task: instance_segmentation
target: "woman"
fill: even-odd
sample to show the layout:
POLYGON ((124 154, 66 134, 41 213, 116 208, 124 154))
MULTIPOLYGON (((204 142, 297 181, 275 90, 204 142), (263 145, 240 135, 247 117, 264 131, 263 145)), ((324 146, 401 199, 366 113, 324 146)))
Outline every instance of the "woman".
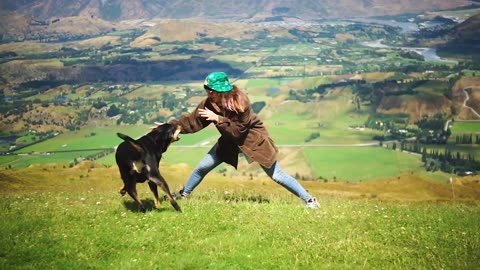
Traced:
POLYGON ((177 120, 169 121, 173 124, 181 125, 183 134, 194 133, 213 123, 221 134, 218 141, 194 170, 179 194, 183 197, 188 196, 210 171, 223 162, 231 165, 236 168, 238 164, 238 155, 241 151, 248 159, 259 163, 268 176, 288 190, 305 201, 308 208, 318 208, 319 204, 316 198, 312 197, 295 179, 282 171, 276 159, 277 149, 262 122, 252 110, 249 100, 245 93, 235 86, 230 84, 228 77, 224 72, 212 72, 206 78, 204 84, 208 97, 201 102, 193 112, 182 116, 177 120))

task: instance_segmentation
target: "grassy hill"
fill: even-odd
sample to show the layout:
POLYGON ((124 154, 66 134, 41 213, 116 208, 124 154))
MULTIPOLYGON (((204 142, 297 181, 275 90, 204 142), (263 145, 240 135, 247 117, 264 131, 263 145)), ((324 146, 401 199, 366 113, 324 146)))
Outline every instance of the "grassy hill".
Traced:
MULTIPOLYGON (((3 249, 0 265, 4 269, 41 268, 105 268, 109 267, 134 268, 203 268, 218 269, 233 268, 250 269, 293 268, 358 269, 362 268, 383 269, 441 268, 458 269, 474 269, 480 258, 477 249, 480 243, 480 235, 477 229, 479 212, 479 183, 473 178, 455 178, 453 184, 435 183, 411 176, 405 176, 369 183, 301 182, 309 191, 320 199, 321 209, 305 209, 303 203, 269 179, 234 179, 211 173, 198 188, 190 199, 178 201, 184 213, 176 213, 167 202, 163 202, 161 208, 155 209, 147 185, 138 185, 139 194, 148 209, 146 214, 138 212, 132 200, 117 193, 121 183, 116 168, 99 167, 89 163, 82 163, 78 166, 65 169, 56 165, 34 166, 28 169, 0 170, 0 191, 2 195, 0 221, 0 240, 3 249)), ((185 167, 162 165, 161 169, 171 188, 177 190, 186 178, 185 167)))
MULTIPOLYGON (((299 181, 311 193, 322 198, 330 198, 369 199, 389 202, 434 202, 451 201, 471 203, 477 203, 480 199, 480 187, 478 177, 473 176, 453 178, 453 184, 447 182, 448 178, 443 181, 430 180, 427 175, 421 176, 406 173, 400 176, 390 177, 382 177, 374 181, 327 181, 320 180, 314 181, 299 181)), ((105 166, 87 160, 69 168, 61 164, 35 164, 23 169, 8 169, 2 168, 0 172, 1 176, 0 186, 3 194, 17 194, 36 192, 88 192, 91 188, 97 192, 116 192, 122 185, 117 166, 105 166)), ((195 192, 200 194, 204 193, 225 191, 242 196, 249 194, 263 194, 267 197, 296 199, 264 174, 252 177, 248 175, 225 176, 221 173, 211 172, 205 179, 195 192)), ((180 190, 190 174, 191 166, 184 164, 169 164, 162 161, 160 169, 172 190, 180 190)), ((150 198, 148 185, 139 184, 142 199, 150 198)))

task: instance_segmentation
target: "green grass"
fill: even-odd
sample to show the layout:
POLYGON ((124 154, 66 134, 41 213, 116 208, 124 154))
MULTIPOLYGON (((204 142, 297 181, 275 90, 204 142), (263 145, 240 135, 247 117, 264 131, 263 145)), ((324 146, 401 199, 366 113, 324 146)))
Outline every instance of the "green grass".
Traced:
MULTIPOLYGON (((248 195, 236 193, 227 195, 213 191, 200 193, 188 200, 179 201, 184 213, 176 213, 168 203, 164 202, 161 209, 154 210, 152 201, 146 200, 148 210, 146 214, 139 213, 129 197, 122 198, 113 192, 97 191, 93 182, 92 188, 84 191, 15 193, 5 194, 0 202, 1 211, 0 218, 0 269, 7 269, 259 269, 476 269, 480 260, 480 233, 478 229, 479 207, 454 204, 400 204, 381 202, 373 200, 352 200, 333 198, 321 198, 322 208, 317 210, 306 209, 297 199, 287 196, 262 195, 270 203, 257 203, 252 201, 248 195)), ((147 195, 143 185, 140 190, 143 198, 147 195)))
POLYGON ((2 143, 4 144, 0 144, 0 151, 2 152, 6 152, 10 150, 10 145, 7 143, 2 143))
MULTIPOLYGON (((322 147, 315 146, 309 147, 303 146, 304 158, 299 157, 293 163, 285 166, 292 161, 278 161, 283 165, 283 169, 289 171, 293 174, 297 173, 301 175, 305 174, 296 169, 296 165, 307 164, 311 167, 315 178, 321 177, 329 180, 348 181, 352 182, 374 180, 380 178, 394 177, 404 174, 421 174, 426 170, 422 167, 421 156, 394 151, 379 147, 355 147, 351 146, 331 147, 326 146, 322 147)), ((195 167, 210 149, 212 145, 208 145, 195 147, 187 147, 171 146, 167 152, 162 156, 162 163, 173 165, 185 164, 192 168, 195 167)), ((97 163, 105 165, 115 165, 114 155, 111 154, 96 161, 97 163)), ((288 155, 295 148, 278 146, 281 156, 288 155)), ((426 177, 435 179, 439 178, 443 180, 447 179, 444 175, 430 174, 426 177)), ((217 171, 223 168, 231 169, 232 174, 239 173, 231 167, 223 164, 215 170, 217 171)), ((241 171, 246 169, 245 164, 238 167, 241 171)), ((253 173, 253 170, 247 171, 253 173)))
POLYGON ((418 173, 425 170, 422 166, 421 158, 419 156, 386 149, 379 147, 313 147, 311 148, 305 148, 304 152, 309 165, 313 168, 316 177, 322 177, 326 179, 333 179, 346 180, 355 182, 361 180, 372 180, 378 178, 391 177, 413 172, 418 173))
MULTIPOLYGON (((167 151, 162 156, 162 163, 175 164, 186 164, 193 167, 200 161, 217 141, 220 136, 214 125, 210 125, 204 129, 194 134, 180 134, 180 140, 172 144, 167 151)), ((95 161, 98 163, 105 165, 115 165, 114 153, 112 153, 95 161)), ((0 161, 3 159, 0 155, 0 161)))
POLYGON ((62 151, 99 148, 110 148, 118 145, 121 141, 121 139, 117 137, 116 133, 119 132, 126 134, 133 138, 136 138, 147 133, 150 127, 146 125, 130 125, 122 126, 112 125, 110 126, 102 126, 98 127, 94 126, 87 127, 77 131, 68 132, 61 134, 54 138, 22 149, 16 152, 19 153, 41 152, 56 151, 62 151))
POLYGON ((213 124, 212 124, 198 132, 193 134, 180 134, 180 140, 176 142, 172 145, 173 147, 177 145, 185 145, 192 146, 200 144, 202 145, 205 144, 213 145, 217 141, 220 136, 217 130, 213 124))
POLYGON ((98 153, 98 151, 77 151, 73 152, 48 153, 38 154, 26 154, 18 155, 0 156, 0 167, 5 167, 24 168, 28 167, 33 164, 41 164, 58 163, 67 166, 71 163, 77 158, 84 158, 91 155, 98 153))
POLYGON ((276 143, 281 144, 302 144, 313 133, 320 133, 320 137, 308 143, 314 144, 351 144, 371 142, 374 135, 380 132, 368 129, 360 130, 351 129, 350 126, 362 126, 365 122, 368 116, 363 110, 368 110, 368 107, 363 108, 361 112, 354 112, 351 103, 347 97, 338 97, 339 100, 324 100, 318 106, 316 103, 304 104, 294 101, 289 101, 278 105, 277 109, 269 117, 264 119, 264 123, 268 128, 270 134, 276 143))
POLYGON ((117 126, 113 125, 111 126, 104 126, 98 127, 92 126, 76 131, 67 132, 45 141, 26 147, 14 152, 15 155, 0 156, 0 166, 5 167, 9 166, 19 168, 24 168, 34 164, 59 163, 67 165, 72 162, 77 158, 84 158, 87 156, 97 154, 100 150, 90 151, 84 151, 88 149, 113 148, 121 142, 121 139, 116 136, 117 131, 136 138, 148 132, 150 126, 142 125, 117 126), (49 153, 53 151, 61 151, 63 152, 49 153))
POLYGON ((303 44, 296 44, 288 45, 280 47, 274 55, 277 56, 305 56, 316 57, 319 52, 320 52, 321 48, 321 46, 317 44, 307 43, 303 44))
MULTIPOLYGON (((24 168, 34 164, 58 163, 67 165, 75 160, 75 158, 84 157, 98 153, 100 151, 77 151, 81 149, 112 148, 119 144, 122 141, 116 136, 116 132, 120 132, 136 138, 148 132, 148 126, 125 126, 93 127, 63 134, 51 139, 17 151, 21 155, 16 155, 0 156, 0 167, 7 167, 24 168), (61 152, 46 154, 39 153, 54 151, 68 151, 70 150, 76 150, 71 152, 61 152), (91 136, 92 131, 95 135, 91 136)), ((163 161, 173 164, 180 163, 186 163, 193 166, 208 152, 209 148, 203 147, 203 145, 210 147, 216 142, 219 136, 217 131, 212 125, 197 133, 193 136, 188 134, 180 135, 181 140, 175 143, 163 157, 163 161), (176 145, 183 146, 191 146, 187 148, 182 147, 176 148, 176 145)), ((111 165, 115 165, 114 154, 110 154, 97 160, 98 164, 111 165)))
POLYGON ((473 122, 458 121, 456 121, 452 123, 452 129, 451 127, 452 135, 454 138, 455 133, 480 133, 480 121, 473 122))
POLYGON ((308 126, 309 122, 307 120, 304 115, 296 113, 292 110, 283 110, 277 112, 269 119, 265 121, 265 124, 268 125, 268 130, 275 142, 279 144, 295 144, 304 143, 306 138, 312 133, 316 132, 316 129, 312 128, 308 126))
MULTIPOLYGON (((174 165, 182 164, 186 164, 193 167, 204 157, 213 145, 206 145, 208 146, 190 147, 179 147, 171 146, 167 152, 163 154, 161 162, 174 165)), ((96 160, 96 163, 104 165, 115 165, 115 157, 113 153, 96 160)))
POLYGON ((275 79, 255 79, 253 80, 248 80, 248 82, 245 87, 247 88, 252 87, 266 87, 273 88, 277 87, 277 89, 280 85, 279 80, 275 79))

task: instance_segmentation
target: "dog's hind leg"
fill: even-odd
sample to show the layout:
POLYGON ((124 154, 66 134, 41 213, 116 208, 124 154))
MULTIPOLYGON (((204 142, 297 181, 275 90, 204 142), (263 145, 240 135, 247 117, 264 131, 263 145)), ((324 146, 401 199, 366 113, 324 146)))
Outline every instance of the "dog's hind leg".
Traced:
POLYGON ((167 197, 168 197, 171 204, 175 209, 176 211, 181 212, 181 208, 180 207, 173 196, 172 195, 169 189, 169 187, 164 178, 163 178, 159 173, 154 176, 153 175, 149 177, 149 180, 160 186, 165 193, 167 197))
POLYGON ((123 182, 124 183, 122 187, 119 191, 120 195, 123 196, 125 195, 127 191, 126 190, 126 183, 127 183, 125 179, 128 179, 128 174, 124 168, 120 168, 120 172, 121 178, 123 182))
POLYGON ((161 206, 159 198, 157 186, 154 182, 148 181, 148 184, 154 196, 155 200, 155 206, 157 209, 161 206))
POLYGON ((146 212, 145 208, 143 204, 139 199, 137 194, 136 187, 135 183, 134 183, 126 186, 127 191, 130 196, 132 197, 139 207, 141 212, 145 213, 146 212))
POLYGON ((119 190, 120 195, 123 196, 126 194, 126 190, 125 185, 119 190))

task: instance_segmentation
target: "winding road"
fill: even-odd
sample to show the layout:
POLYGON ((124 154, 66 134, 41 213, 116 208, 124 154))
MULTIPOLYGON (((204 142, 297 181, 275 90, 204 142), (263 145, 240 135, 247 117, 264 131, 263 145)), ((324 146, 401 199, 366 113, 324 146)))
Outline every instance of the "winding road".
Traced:
POLYGON ((461 90, 464 92, 464 93, 466 97, 463 103, 463 107, 467 108, 468 109, 475 115, 479 118, 480 118, 480 114, 471 107, 467 105, 466 105, 468 101, 470 98, 470 97, 467 91, 465 90, 472 88, 472 86, 468 86, 470 87, 466 87, 461 90))

